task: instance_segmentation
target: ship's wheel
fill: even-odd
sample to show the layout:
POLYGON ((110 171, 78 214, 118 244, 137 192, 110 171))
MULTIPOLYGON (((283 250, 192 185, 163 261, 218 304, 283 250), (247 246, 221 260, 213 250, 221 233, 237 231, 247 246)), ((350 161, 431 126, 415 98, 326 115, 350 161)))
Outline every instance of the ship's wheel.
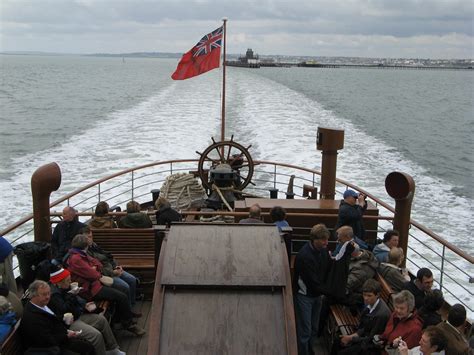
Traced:
POLYGON ((234 182, 234 188, 241 191, 249 184, 253 184, 251 180, 254 172, 254 163, 248 150, 251 146, 245 147, 238 143, 233 141, 233 135, 229 141, 216 142, 212 137, 213 144, 206 148, 203 153, 197 152, 200 156, 198 167, 198 172, 204 187, 211 191, 212 187, 212 183, 209 180, 209 171, 223 164, 230 166, 237 174, 238 178, 234 182))

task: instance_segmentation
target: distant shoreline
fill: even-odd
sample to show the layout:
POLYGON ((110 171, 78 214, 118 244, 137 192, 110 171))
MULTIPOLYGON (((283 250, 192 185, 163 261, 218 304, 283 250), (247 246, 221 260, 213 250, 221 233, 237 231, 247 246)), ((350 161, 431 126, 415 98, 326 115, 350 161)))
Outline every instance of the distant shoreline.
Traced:
MULTIPOLYGON (((358 57, 302 56, 270 55, 260 55, 261 63, 262 67, 272 66, 279 67, 295 66, 302 63, 308 62, 308 65, 299 65, 309 67, 368 67, 366 68, 375 67, 387 69, 389 68, 410 69, 473 69, 474 65, 474 59, 432 59, 410 58, 388 58, 358 57)), ((116 58, 164 58, 177 59, 181 58, 182 53, 159 52, 145 52, 123 53, 114 54, 112 53, 92 53, 88 54, 21 51, 7 51, 5 52, 0 52, 0 55, 48 56, 74 56, 93 57, 116 58)), ((231 62, 238 59, 241 56, 237 54, 227 54, 227 61, 231 62)))

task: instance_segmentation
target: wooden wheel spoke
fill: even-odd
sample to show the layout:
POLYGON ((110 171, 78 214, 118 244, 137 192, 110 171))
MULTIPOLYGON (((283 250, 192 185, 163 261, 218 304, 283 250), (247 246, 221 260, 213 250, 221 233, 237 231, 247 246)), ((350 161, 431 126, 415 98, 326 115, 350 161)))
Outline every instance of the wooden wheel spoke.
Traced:
POLYGON ((221 147, 216 146, 214 149, 216 150, 220 158, 220 162, 222 163, 226 163, 225 162, 222 152, 221 154, 221 150, 219 148, 221 147))

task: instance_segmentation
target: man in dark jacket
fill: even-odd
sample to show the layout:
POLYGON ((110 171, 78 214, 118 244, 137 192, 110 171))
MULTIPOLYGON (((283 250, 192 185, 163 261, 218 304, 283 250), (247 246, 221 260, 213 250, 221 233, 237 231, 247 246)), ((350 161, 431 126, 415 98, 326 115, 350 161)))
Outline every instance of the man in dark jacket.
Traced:
POLYGON ((391 313, 385 302, 380 298, 381 288, 380 284, 375 279, 368 279, 364 284, 362 289, 363 293, 364 302, 366 306, 361 314, 360 321, 356 332, 350 335, 342 336, 340 340, 342 348, 337 354, 352 354, 367 353, 372 346, 372 338, 376 335, 383 333, 391 313))
POLYGON ((415 298, 415 308, 418 309, 422 307, 424 303, 424 299, 427 292, 431 291, 433 284, 433 275, 431 271, 427 268, 420 268, 417 273, 417 277, 412 281, 406 282, 402 288, 411 292, 415 298))
POLYGON ((349 189, 344 192, 343 197, 344 199, 341 201, 338 214, 338 219, 334 230, 338 230, 342 226, 348 226, 352 227, 354 235, 360 239, 365 240, 365 231, 362 219, 363 215, 367 208, 366 196, 363 193, 359 194, 352 190, 349 189))
POLYGON ((302 355, 311 354, 311 339, 317 336, 320 315, 322 303, 322 294, 326 292, 325 282, 325 278, 330 268, 331 258, 326 247, 328 243, 329 236, 329 232, 323 223, 313 226, 310 235, 310 240, 299 252, 296 256, 294 274, 295 306, 298 348, 298 353, 302 355))
POLYGON ((78 221, 77 212, 74 208, 68 206, 63 209, 63 220, 57 224, 55 228, 53 233, 51 242, 52 250, 52 256, 60 265, 63 261, 63 258, 71 247, 71 242, 75 235, 79 234, 79 231, 86 225, 78 221))
POLYGON ((26 304, 20 326, 20 334, 25 344, 26 348, 46 348, 53 353, 55 352, 59 354, 65 349, 82 354, 95 354, 94 347, 87 341, 79 338, 79 332, 68 330, 62 320, 61 321, 47 305, 50 300, 50 287, 45 281, 39 280, 35 280, 30 286, 28 290, 30 297, 30 301, 26 304))

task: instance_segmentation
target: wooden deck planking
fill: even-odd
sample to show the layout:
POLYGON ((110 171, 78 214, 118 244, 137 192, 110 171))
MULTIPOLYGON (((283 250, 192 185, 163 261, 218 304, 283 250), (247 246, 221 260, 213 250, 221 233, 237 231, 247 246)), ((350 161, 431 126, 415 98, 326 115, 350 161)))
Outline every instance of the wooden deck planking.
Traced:
POLYGON ((138 337, 131 333, 122 329, 114 331, 117 341, 121 350, 125 352, 129 355, 137 355, 146 354, 148 345, 148 335, 149 337, 148 327, 150 319, 151 311, 151 301, 137 301, 137 304, 135 305, 134 310, 142 313, 142 317, 136 319, 138 325, 145 329, 147 332, 144 336, 138 337))

